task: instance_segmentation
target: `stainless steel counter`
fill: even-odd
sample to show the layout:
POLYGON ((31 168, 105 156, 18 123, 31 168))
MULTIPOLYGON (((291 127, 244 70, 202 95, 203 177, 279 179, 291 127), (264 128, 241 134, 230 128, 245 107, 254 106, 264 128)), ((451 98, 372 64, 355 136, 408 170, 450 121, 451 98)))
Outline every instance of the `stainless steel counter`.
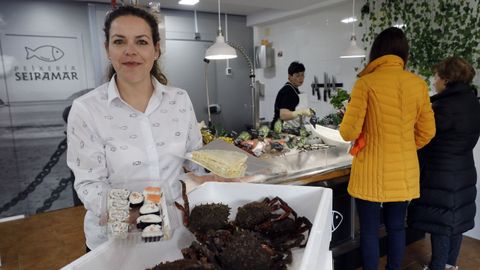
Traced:
MULTIPOLYGON (((278 184, 282 184, 286 183, 295 185, 296 184, 301 185, 306 183, 300 181, 296 182, 294 180, 296 179, 327 174, 339 170, 351 168, 352 157, 347 151, 347 147, 342 147, 330 146, 330 147, 318 150, 304 151, 292 150, 280 155, 262 155, 261 159, 248 154, 247 165, 247 174, 239 181, 261 183, 278 184)), ((221 140, 215 140, 203 148, 206 149, 211 149, 235 151, 245 153, 242 149, 221 140)))
POLYGON ((255 182, 263 182, 271 184, 281 184, 287 182, 290 184, 303 184, 300 182, 298 183, 292 182, 292 180, 317 175, 327 174, 337 170, 347 169, 351 167, 352 159, 351 155, 347 153, 347 149, 335 147, 331 147, 326 149, 317 150, 302 152, 293 151, 280 156, 263 157, 264 160, 275 165, 280 172, 269 174, 258 174, 253 177, 255 182))

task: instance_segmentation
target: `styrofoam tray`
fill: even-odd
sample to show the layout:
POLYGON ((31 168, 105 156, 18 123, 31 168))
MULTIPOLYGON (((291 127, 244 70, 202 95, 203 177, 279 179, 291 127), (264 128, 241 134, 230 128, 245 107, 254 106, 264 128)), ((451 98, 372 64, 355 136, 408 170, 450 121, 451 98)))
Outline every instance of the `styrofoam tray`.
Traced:
MULTIPOLYGON (((202 185, 195 189, 189 194, 190 208, 200 203, 219 202, 228 204, 231 208, 231 219, 236 216, 236 208, 249 202, 267 197, 279 196, 283 199, 301 216, 307 217, 313 224, 309 239, 306 247, 293 249, 293 262, 288 269, 299 269, 303 270, 318 269, 331 269, 331 254, 328 249, 331 238, 331 231, 332 193, 331 189, 316 187, 236 183, 222 183, 210 182, 202 185)), ((120 245, 114 240, 108 241, 96 249, 74 261, 62 269, 67 270, 114 269, 143 270, 164 261, 170 261, 182 258, 180 249, 189 246, 194 239, 193 235, 182 226, 175 230, 173 236, 170 240, 151 243, 120 245)))
POLYGON ((345 141, 341 136, 338 130, 333 129, 319 125, 318 125, 314 128, 310 125, 306 125, 307 130, 311 131, 314 136, 317 136, 321 138, 324 143, 342 148, 348 149, 350 146, 350 142, 345 141))

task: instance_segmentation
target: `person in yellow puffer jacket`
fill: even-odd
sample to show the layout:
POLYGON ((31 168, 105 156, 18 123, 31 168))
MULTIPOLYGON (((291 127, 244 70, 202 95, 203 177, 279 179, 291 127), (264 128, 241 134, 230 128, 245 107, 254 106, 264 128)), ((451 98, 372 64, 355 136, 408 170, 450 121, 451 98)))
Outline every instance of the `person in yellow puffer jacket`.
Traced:
POLYGON ((364 147, 357 152, 353 160, 348 190, 349 194, 355 198, 360 224, 360 240, 363 270, 377 270, 379 257, 378 231, 380 222, 380 208, 383 207, 384 222, 387 232, 387 270, 400 269, 402 263, 405 245, 405 234, 404 223, 408 201, 419 197, 419 164, 416 151, 426 145, 435 136, 435 121, 428 94, 428 88, 423 79, 405 70, 409 48, 408 42, 402 30, 398 28, 392 27, 381 32, 373 42, 367 67, 359 74, 352 90, 351 98, 340 126, 340 133, 344 140, 353 141, 360 137, 364 139, 364 147))

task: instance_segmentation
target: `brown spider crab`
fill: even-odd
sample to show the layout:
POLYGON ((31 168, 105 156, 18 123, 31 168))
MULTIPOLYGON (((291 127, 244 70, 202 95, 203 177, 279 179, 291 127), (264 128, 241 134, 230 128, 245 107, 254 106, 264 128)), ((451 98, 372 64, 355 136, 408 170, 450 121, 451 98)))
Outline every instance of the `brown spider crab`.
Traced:
POLYGON ((281 270, 286 269, 286 263, 282 260, 284 256, 279 255, 271 248, 255 235, 255 233, 247 230, 239 230, 232 232, 225 230, 219 230, 210 234, 204 244, 193 242, 189 248, 182 249, 183 257, 195 260, 206 261, 215 265, 217 269, 232 270, 281 270))
POLYGON ((190 259, 181 259, 171 262, 167 262, 161 263, 152 268, 147 270, 214 270, 216 269, 214 265, 196 260, 190 259))
POLYGON ((270 241, 273 247, 282 250, 286 250, 295 247, 305 247, 308 236, 312 227, 312 223, 305 217, 298 217, 297 213, 284 201, 278 197, 272 199, 266 198, 259 202, 254 202, 248 203, 238 208, 237 214, 235 220, 235 225, 241 228, 252 230, 259 233, 270 241), (305 238, 305 231, 307 234, 305 238))
POLYGON ((184 202, 183 206, 176 202, 175 203, 176 207, 182 212, 183 218, 183 224, 196 236, 199 241, 203 241, 209 231, 214 231, 227 228, 229 224, 228 218, 230 213, 230 207, 224 204, 219 203, 201 204, 194 207, 190 213, 189 203, 184 182, 180 180, 182 187, 182 197, 184 202))
POLYGON ((184 225, 195 235, 197 241, 193 241, 189 247, 182 249, 182 253, 185 259, 200 262, 197 264, 212 266, 216 269, 237 270, 261 270, 265 269, 272 270, 282 270, 287 269, 287 264, 291 263, 292 258, 291 247, 304 247, 307 243, 302 243, 305 239, 305 231, 310 232, 312 225, 306 217, 298 217, 296 212, 285 202, 277 197, 271 199, 267 198, 259 202, 252 202, 239 207, 235 222, 228 222, 230 208, 224 204, 203 204, 195 206, 190 213, 188 198, 186 192, 185 183, 181 181, 184 205, 175 202, 176 207, 182 212, 184 225))

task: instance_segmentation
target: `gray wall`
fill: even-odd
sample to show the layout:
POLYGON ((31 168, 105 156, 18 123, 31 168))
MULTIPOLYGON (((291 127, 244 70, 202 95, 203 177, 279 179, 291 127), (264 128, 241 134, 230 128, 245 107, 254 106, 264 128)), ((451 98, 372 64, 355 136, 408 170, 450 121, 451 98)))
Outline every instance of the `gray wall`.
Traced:
MULTIPOLYGON (((251 97, 249 85, 250 83, 248 66, 242 57, 239 53, 237 58, 229 61, 229 65, 233 71, 232 75, 225 75, 226 61, 210 61, 208 74, 213 74, 216 80, 208 80, 211 103, 217 103, 221 105, 223 111, 218 115, 212 115, 213 122, 220 124, 227 130, 245 130, 245 124, 251 124, 251 97)), ((167 56, 175 50, 175 47, 169 47, 169 40, 174 40, 183 39, 192 40, 194 35, 194 27, 193 12, 166 10, 164 13, 166 17, 167 56)), ((228 15, 228 33, 229 41, 236 43, 247 49, 248 54, 252 59, 253 53, 253 34, 252 29, 246 26, 246 18, 242 16, 238 16, 228 15)), ((218 26, 218 15, 209 13, 197 13, 199 31, 202 41, 211 41, 215 39, 218 26)), ((168 74, 172 80, 172 84, 181 86, 185 85, 185 89, 196 89, 204 93, 205 85, 205 80, 203 79, 204 69, 196 70, 196 76, 200 75, 199 80, 190 77, 195 74, 186 74, 179 69, 176 74, 172 73, 168 74)), ((202 110, 206 119, 206 103, 202 100, 193 100, 198 117, 202 117, 197 113, 202 110)), ((196 63, 203 60, 204 54, 195 59, 189 59, 189 61, 196 63)), ((225 36, 224 17, 222 13, 222 27, 225 36)), ((176 51, 178 58, 182 57, 183 51, 176 51)), ((213 43, 203 42, 205 49, 213 43)), ((165 62, 162 66, 168 66, 170 62, 165 62)))

